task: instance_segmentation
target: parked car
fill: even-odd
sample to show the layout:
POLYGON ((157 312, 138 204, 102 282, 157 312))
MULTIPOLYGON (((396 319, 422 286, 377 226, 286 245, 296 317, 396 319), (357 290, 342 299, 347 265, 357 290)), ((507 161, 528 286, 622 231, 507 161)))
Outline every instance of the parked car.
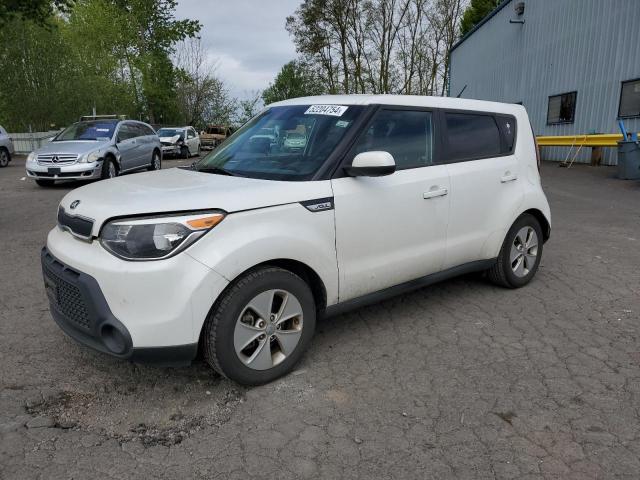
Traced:
POLYGON ((464 273, 482 271, 497 284, 511 288, 523 287, 535 276, 550 229, 550 209, 541 186, 535 141, 526 111, 523 106, 462 99, 386 95, 382 96, 337 96, 298 98, 271 105, 237 131, 231 139, 189 168, 167 170, 84 186, 66 195, 58 206, 58 226, 50 232, 41 259, 53 317, 65 332, 84 344, 117 357, 134 361, 185 364, 195 358, 199 344, 204 358, 218 372, 242 384, 261 384, 291 371, 312 341, 317 315, 332 315, 464 273), (275 146, 269 152, 255 151, 252 139, 266 130, 294 130, 301 124, 308 126, 307 148, 295 151, 275 146))
POLYGON ((29 154, 26 164, 27 177, 34 179, 39 186, 50 186, 57 180, 83 180, 112 178, 124 173, 142 169, 161 170, 161 148, 160 141, 152 127, 142 122, 107 118, 77 122, 62 131, 39 149, 29 154))
POLYGON ((0 125, 0 167, 7 167, 11 159, 14 152, 14 146, 11 137, 9 137, 5 129, 0 125))
POLYGON ((200 138, 194 127, 181 127, 161 128, 157 133, 161 142, 163 155, 179 156, 186 159, 193 155, 199 155, 201 150, 200 138))
POLYGON ((283 145, 285 149, 294 150, 298 150, 303 149, 306 145, 307 140, 305 134, 297 131, 290 131, 286 133, 283 145))
POLYGON ((212 149, 216 147, 220 144, 233 133, 233 129, 231 127, 219 125, 207 125, 206 129, 200 133, 201 145, 203 149, 212 149))

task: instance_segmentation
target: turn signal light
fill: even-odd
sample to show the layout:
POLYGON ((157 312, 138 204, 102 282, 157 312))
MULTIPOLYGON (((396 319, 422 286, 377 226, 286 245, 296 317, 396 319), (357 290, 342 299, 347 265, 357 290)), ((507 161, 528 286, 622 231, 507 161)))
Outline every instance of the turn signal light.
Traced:
POLYGON ((200 230, 201 229, 208 229, 212 228, 223 220, 224 215, 220 214, 217 214, 190 220, 186 222, 191 228, 200 230))

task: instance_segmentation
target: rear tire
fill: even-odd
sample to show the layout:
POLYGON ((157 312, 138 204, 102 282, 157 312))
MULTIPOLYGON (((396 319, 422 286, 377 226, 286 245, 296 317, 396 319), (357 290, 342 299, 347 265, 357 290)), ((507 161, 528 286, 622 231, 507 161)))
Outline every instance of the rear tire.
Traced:
POLYGON ((3 148, 0 148, 0 168, 2 168, 7 167, 11 159, 10 155, 7 149, 3 148))
POLYGON ((496 262, 487 272, 489 279, 495 284, 509 288, 518 288, 528 284, 535 275, 539 266, 543 250, 543 236, 540 224, 536 218, 529 214, 522 214, 514 223, 507 233, 496 262))
POLYGON ((35 181, 38 186, 43 187, 50 187, 54 185, 54 180, 48 180, 36 179, 35 181))
POLYGON ((237 279, 219 297, 206 320, 201 337, 203 355, 207 363, 215 370, 230 379, 245 385, 259 385, 275 380, 293 369, 305 352, 314 334, 316 318, 315 298, 306 282, 291 272, 280 268, 265 266, 248 272, 237 279))
POLYGON ((101 175, 101 179, 107 179, 114 178, 118 175, 118 171, 114 159, 106 158, 103 162, 101 175))

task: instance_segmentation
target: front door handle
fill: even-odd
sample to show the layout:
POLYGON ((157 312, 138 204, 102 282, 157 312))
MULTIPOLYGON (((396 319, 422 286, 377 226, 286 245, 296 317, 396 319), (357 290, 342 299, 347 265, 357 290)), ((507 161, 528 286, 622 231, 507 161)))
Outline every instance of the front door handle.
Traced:
POLYGON ((507 171, 500 179, 502 183, 505 183, 517 180, 518 177, 517 174, 512 174, 511 172, 507 171))
POLYGON ((448 189, 446 188, 441 188, 435 187, 430 190, 426 192, 423 193, 423 198, 425 199, 429 199, 441 196, 447 195, 448 193, 448 189))

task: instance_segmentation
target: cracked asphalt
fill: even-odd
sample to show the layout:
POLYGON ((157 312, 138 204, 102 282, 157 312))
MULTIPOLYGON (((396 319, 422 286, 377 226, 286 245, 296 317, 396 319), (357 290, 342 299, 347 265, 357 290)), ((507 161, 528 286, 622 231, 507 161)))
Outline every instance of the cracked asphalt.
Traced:
POLYGON ((466 479, 595 479, 640 478, 640 182, 615 180, 615 168, 578 166, 564 170, 551 163, 543 166, 544 186, 552 207, 553 229, 536 278, 529 286, 515 291, 497 288, 476 275, 459 278, 319 323, 311 349, 294 373, 266 386, 246 389, 216 376, 201 362, 183 370, 137 366, 88 351, 65 336, 50 319, 39 266, 39 251, 55 221, 56 205, 73 184, 44 189, 23 178, 23 160, 17 159, 0 172, 0 280, 0 479, 243 478, 466 479))

